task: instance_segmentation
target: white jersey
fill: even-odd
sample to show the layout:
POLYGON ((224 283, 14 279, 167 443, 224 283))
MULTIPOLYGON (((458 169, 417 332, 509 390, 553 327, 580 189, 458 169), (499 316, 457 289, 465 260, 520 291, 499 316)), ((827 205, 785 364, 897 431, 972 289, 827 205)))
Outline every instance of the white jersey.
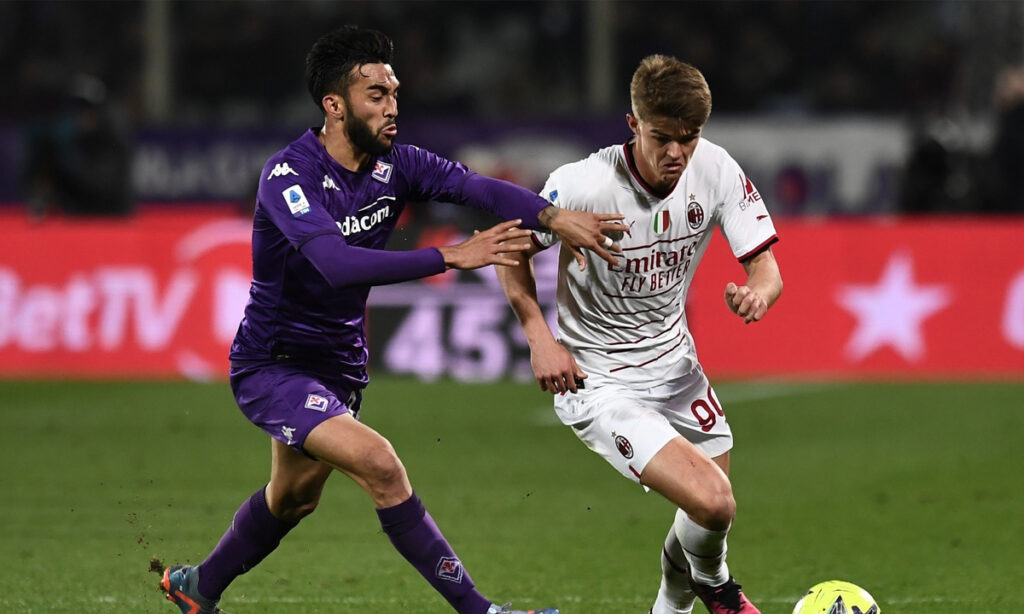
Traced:
MULTIPOLYGON (((541 194, 558 207, 601 213, 621 213, 632 231, 618 241, 623 250, 618 268, 586 251, 587 267, 581 272, 571 253, 563 246, 560 250, 558 288, 558 333, 560 342, 570 351, 593 385, 610 382, 641 385, 655 385, 682 377, 697 365, 696 349, 688 329, 684 309, 688 288, 715 226, 720 227, 735 256, 741 261, 777 240, 775 228, 761 197, 740 167, 724 149, 702 138, 672 193, 663 198, 654 194, 638 173, 628 144, 604 148, 583 160, 560 167, 551 174, 541 194)), ((542 246, 551 246, 558 238, 549 233, 535 233, 534 240, 542 246)))

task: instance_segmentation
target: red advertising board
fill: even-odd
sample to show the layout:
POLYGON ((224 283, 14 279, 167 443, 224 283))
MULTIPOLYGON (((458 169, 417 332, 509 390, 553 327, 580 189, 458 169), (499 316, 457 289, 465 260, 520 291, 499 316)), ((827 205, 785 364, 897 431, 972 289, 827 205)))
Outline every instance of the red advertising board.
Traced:
POLYGON ((781 241, 773 248, 782 272, 785 291, 764 320, 748 326, 720 307, 726 280, 742 280, 742 271, 719 236, 715 237, 696 275, 688 306, 699 356, 709 371, 722 375, 807 375, 891 377, 1024 377, 1024 218, 1004 219, 943 218, 859 219, 841 220, 782 220, 777 225, 781 241))
POLYGON ((0 338, 0 375, 7 377, 219 377, 226 373, 226 352, 241 316, 251 277, 251 220, 185 208, 181 210, 158 210, 126 220, 58 220, 34 222, 14 213, 0 214, 0 338))
MULTIPOLYGON (((783 296, 764 321, 746 326, 726 310, 721 295, 727 280, 741 282, 744 274, 719 236, 715 237, 695 277, 687 311, 702 364, 717 377, 794 376, 931 378, 940 377, 1023 377, 1024 368, 1024 219, 943 218, 939 219, 778 220, 781 241, 774 248, 786 284, 783 296)), ((248 295, 250 219, 185 207, 177 210, 153 210, 124 221, 30 221, 18 212, 0 213, 0 377, 223 378, 227 370, 227 350, 248 295)), ((489 271, 473 279, 439 284, 410 283, 371 292, 371 365, 377 369, 480 380, 522 373, 524 345, 489 271), (463 352, 448 371, 443 365, 462 348, 463 352), (436 357, 420 368, 416 356, 436 357), (476 327, 468 337, 463 326, 476 327), (460 310, 446 316, 440 309, 460 310)))

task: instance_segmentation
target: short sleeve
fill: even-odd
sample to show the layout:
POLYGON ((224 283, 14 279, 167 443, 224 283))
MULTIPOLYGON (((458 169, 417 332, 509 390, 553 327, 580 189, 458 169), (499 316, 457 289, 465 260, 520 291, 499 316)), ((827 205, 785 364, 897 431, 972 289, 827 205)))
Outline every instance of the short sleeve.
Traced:
POLYGON ((740 261, 744 261, 778 240, 774 225, 764 201, 752 182, 735 161, 730 158, 723 168, 719 183, 723 188, 723 194, 717 210, 718 223, 735 257, 740 261))
POLYGON ((266 215, 294 247, 299 248, 313 237, 330 233, 341 233, 335 221, 326 209, 322 201, 322 173, 318 175, 308 163, 283 155, 272 157, 263 170, 259 183, 257 198, 266 215))

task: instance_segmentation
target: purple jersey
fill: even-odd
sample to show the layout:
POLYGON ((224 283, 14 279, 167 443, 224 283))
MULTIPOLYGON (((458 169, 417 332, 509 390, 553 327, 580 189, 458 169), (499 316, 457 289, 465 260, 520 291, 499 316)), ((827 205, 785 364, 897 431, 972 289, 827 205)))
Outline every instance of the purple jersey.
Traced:
MULTIPOLYGON (((312 240, 329 235, 342 247, 383 250, 407 201, 437 200, 486 207, 507 218, 518 214, 530 227, 546 202, 531 195, 513 198, 515 209, 478 197, 479 188, 468 189, 467 183, 493 186, 493 181, 469 182, 478 176, 466 167, 411 145, 395 145, 390 154, 377 158, 371 168, 354 173, 344 168, 328 154, 313 128, 267 161, 259 181, 252 240, 253 276, 249 300, 229 355, 233 362, 284 359, 330 366, 358 387, 365 386, 367 354, 364 316, 370 286, 443 272, 445 266, 437 249, 402 253, 415 259, 415 271, 403 278, 374 279, 348 285, 332 285, 320 266, 301 250, 312 240)), ((366 252, 352 254, 351 267, 367 267, 366 252)), ((334 252, 319 250, 320 260, 334 258, 334 252)), ((346 262, 332 262, 332 267, 344 269, 346 262)))

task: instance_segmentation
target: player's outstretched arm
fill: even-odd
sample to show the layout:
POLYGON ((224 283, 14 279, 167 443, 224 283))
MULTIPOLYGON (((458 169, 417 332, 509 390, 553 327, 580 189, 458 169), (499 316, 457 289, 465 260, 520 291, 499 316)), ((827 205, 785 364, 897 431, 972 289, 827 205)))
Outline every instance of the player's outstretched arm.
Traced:
POLYGON ((493 264, 515 265, 517 261, 503 254, 527 249, 530 244, 524 240, 531 232, 516 228, 519 220, 505 221, 457 245, 406 251, 371 249, 347 245, 341 232, 324 233, 310 239, 301 247, 301 252, 335 289, 356 285, 381 285, 417 279, 441 273, 448 268, 471 269, 493 264))
POLYGON ((557 393, 576 392, 579 385, 587 376, 578 366, 571 354, 553 337, 537 298, 536 282, 529 259, 540 250, 535 246, 530 246, 529 250, 509 255, 518 261, 519 265, 510 267, 502 266, 495 267, 495 271, 512 308, 520 322, 531 350, 531 365, 541 390, 557 393))
POLYGON ((746 285, 738 286, 732 282, 728 283, 725 290, 725 301, 731 311, 744 319, 747 324, 760 320, 766 315, 768 308, 774 304, 781 294, 783 286, 779 268, 770 247, 743 263, 747 276, 746 285))
POLYGON ((616 214, 596 214, 582 211, 566 210, 549 204, 541 197, 520 186, 509 182, 471 173, 462 183, 457 201, 489 211, 504 219, 517 218, 524 219, 526 228, 545 228, 557 234, 565 245, 573 252, 582 271, 586 262, 580 249, 589 249, 613 265, 618 265, 618 259, 610 253, 609 247, 618 252, 618 247, 605 233, 628 233, 628 227, 619 222, 624 217, 616 214))
POLYGON ((484 231, 475 232, 473 236, 456 245, 437 248, 442 256, 446 267, 465 270, 474 269, 493 264, 497 265, 516 266, 519 262, 513 254, 529 248, 530 244, 522 240, 530 235, 530 231, 516 228, 523 221, 518 219, 502 222, 484 231))
POLYGON ((549 205, 538 214, 538 220, 542 225, 558 235, 564 245, 568 247, 576 259, 581 271, 585 268, 585 259, 581 250, 587 248, 612 265, 619 266, 619 261, 611 252, 620 252, 620 247, 607 234, 629 232, 629 227, 621 222, 624 216, 620 214, 600 214, 559 208, 554 205, 549 205))

